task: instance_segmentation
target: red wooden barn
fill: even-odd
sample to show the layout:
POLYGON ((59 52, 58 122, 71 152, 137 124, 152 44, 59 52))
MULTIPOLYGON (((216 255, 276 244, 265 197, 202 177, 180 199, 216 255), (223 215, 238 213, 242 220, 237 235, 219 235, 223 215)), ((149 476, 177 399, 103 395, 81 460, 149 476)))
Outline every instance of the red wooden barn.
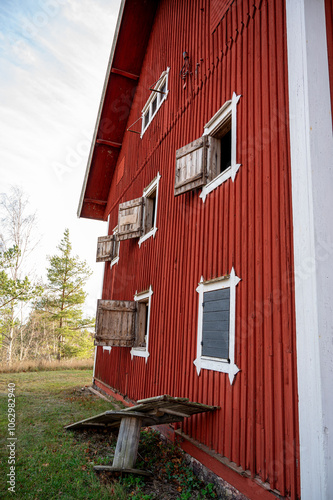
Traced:
POLYGON ((124 0, 121 7, 79 207, 79 216, 109 221, 109 233, 98 240, 97 260, 106 261, 102 300, 98 301, 94 383, 106 392, 133 400, 166 394, 221 407, 217 411, 192 417, 176 431, 185 450, 250 498, 333 499, 332 449, 332 368, 333 226, 331 221, 333 193, 332 93, 333 85, 332 3, 328 0, 124 0))

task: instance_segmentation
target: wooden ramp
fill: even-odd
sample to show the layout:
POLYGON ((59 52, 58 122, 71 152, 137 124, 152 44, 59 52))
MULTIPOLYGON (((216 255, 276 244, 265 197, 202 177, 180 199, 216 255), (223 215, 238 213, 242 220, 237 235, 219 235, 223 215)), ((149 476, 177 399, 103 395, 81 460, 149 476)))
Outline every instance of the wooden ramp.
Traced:
POLYGON ((133 469, 136 460, 141 427, 152 426, 178 422, 182 422, 185 418, 196 414, 215 410, 220 407, 215 406, 211 406, 199 403, 191 402, 186 398, 180 398, 163 395, 138 401, 138 405, 118 411, 107 411, 103 413, 67 426, 66 429, 71 430, 83 429, 89 427, 107 429, 114 429, 120 427, 114 458, 112 466, 97 466, 93 468, 97 471, 132 472, 140 474, 146 472, 133 469))

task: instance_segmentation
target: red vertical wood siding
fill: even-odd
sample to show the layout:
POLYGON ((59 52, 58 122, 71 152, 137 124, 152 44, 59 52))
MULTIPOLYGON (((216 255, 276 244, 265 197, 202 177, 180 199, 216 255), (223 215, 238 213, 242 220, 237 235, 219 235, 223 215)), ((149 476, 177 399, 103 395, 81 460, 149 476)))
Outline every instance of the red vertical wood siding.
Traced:
POLYGON ((119 263, 111 269, 106 265, 103 299, 132 300, 136 291, 146 290, 151 285, 153 290, 149 339, 149 358, 130 357, 129 349, 115 347, 109 352, 97 351, 96 377, 134 400, 166 393, 221 407, 220 411, 191 418, 183 427, 184 432, 250 472, 288 498, 299 498, 297 386, 294 306, 292 284, 292 232, 289 146, 285 6, 282 0, 233 1, 213 34, 210 29, 210 1, 162 0, 159 5, 127 126, 136 121, 149 95, 149 88, 169 65, 169 95, 141 140, 138 134, 125 133, 118 164, 124 161, 124 175, 113 177, 107 209, 110 214, 110 231, 116 226, 119 203, 141 196, 144 188, 160 172, 156 238, 147 239, 139 248, 137 239, 121 242, 119 263), (174 198, 175 154, 176 150, 201 136, 205 124, 234 92, 242 96, 237 107, 237 161, 241 166, 233 183, 230 179, 208 195, 204 205, 197 190, 174 198), (195 367, 198 307, 197 286, 201 276, 210 279, 229 273, 233 265, 241 281, 236 290, 236 364, 241 369, 231 387, 228 375, 203 369, 198 377, 195 367), (189 54, 192 74, 184 81, 180 78, 184 50, 189 54))

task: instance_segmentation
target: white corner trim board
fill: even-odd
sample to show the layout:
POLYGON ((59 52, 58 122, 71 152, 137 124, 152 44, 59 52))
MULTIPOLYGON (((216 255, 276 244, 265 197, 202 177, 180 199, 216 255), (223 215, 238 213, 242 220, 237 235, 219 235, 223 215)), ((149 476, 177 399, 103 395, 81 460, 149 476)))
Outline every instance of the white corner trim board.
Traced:
POLYGON ((324 0, 286 0, 290 132, 290 142, 294 254, 297 366, 299 418, 301 498, 305 500, 319 499, 324 500, 333 499, 333 400, 332 393, 333 349, 332 342, 333 320, 333 255, 332 251, 333 233, 332 217, 333 207, 333 173, 332 169, 333 147, 331 106, 330 97, 324 0))
POLYGON ((198 375, 199 375, 202 369, 214 370, 228 374, 230 383, 232 385, 235 376, 240 370, 235 363, 235 333, 236 301, 236 285, 240 282, 240 278, 236 276, 234 268, 232 268, 229 276, 228 276, 206 282, 202 276, 201 279, 196 290, 199 295, 198 330, 197 331, 197 356, 193 363, 196 367, 198 375), (210 291, 223 289, 224 288, 230 288, 229 330, 229 360, 225 360, 217 358, 202 356, 202 339, 203 311, 204 293, 210 291))
POLYGON ((141 357, 145 358, 147 364, 148 357, 150 355, 148 350, 149 346, 149 330, 150 324, 151 302, 151 298, 154 293, 150 284, 149 291, 142 293, 136 293, 134 297, 134 301, 141 302, 139 301, 144 301, 148 299, 148 311, 147 324, 147 328, 146 347, 133 347, 130 352, 131 356, 131 360, 133 360, 133 356, 141 357))
POLYGON ((230 178, 234 181, 237 173, 241 165, 237 164, 236 157, 237 126, 237 105, 240 99, 241 95, 238 95, 234 92, 231 100, 226 101, 220 109, 205 126, 203 136, 212 135, 216 132, 227 117, 231 115, 231 166, 203 187, 199 196, 204 203, 208 194, 214 190, 223 183, 230 178))

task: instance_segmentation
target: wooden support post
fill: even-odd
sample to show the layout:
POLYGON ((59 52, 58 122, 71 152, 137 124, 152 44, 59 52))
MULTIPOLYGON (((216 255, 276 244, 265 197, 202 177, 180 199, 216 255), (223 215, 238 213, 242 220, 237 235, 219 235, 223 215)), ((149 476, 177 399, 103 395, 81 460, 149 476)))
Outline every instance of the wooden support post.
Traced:
POLYGON ((142 418, 130 416, 123 416, 121 421, 117 443, 112 468, 132 469, 136 461, 142 421, 142 418))

